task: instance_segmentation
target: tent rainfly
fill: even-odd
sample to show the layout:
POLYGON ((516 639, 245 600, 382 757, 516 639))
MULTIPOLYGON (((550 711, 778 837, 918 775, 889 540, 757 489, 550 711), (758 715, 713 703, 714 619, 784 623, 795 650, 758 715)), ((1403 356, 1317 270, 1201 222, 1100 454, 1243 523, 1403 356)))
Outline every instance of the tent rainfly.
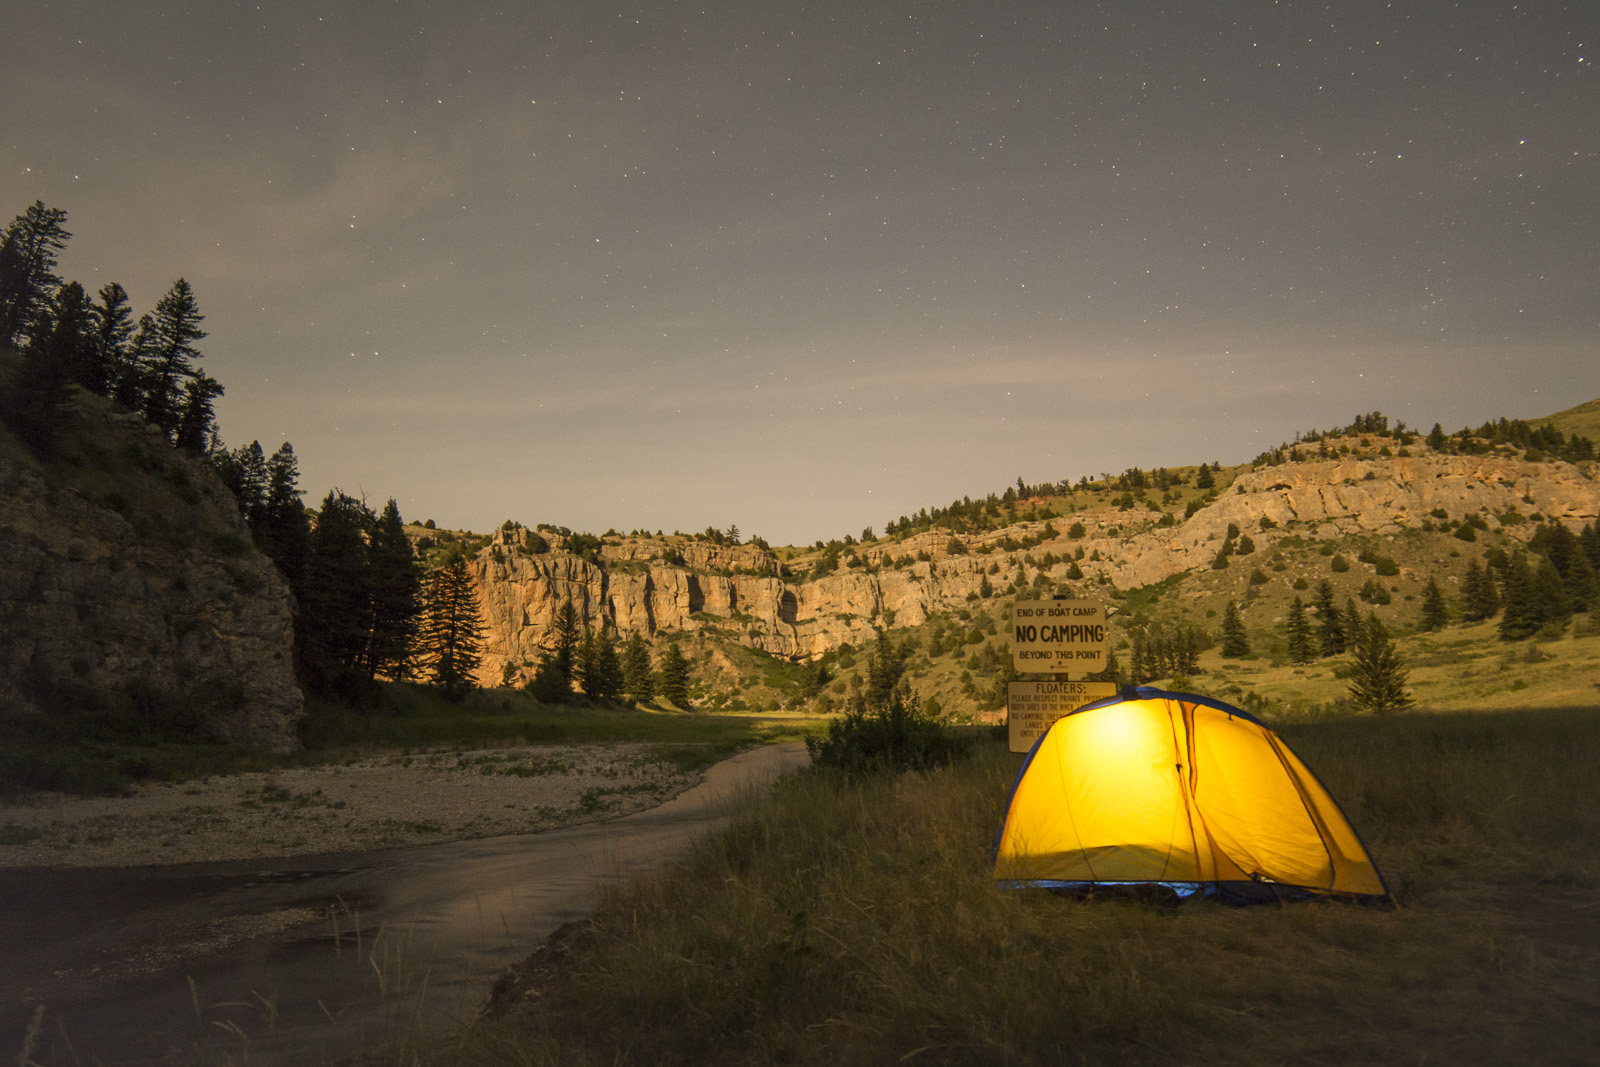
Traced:
POLYGON ((1338 805, 1306 765, 1264 724, 1243 710, 1206 697, 1130 686, 1117 696, 1082 707, 1058 720, 1034 744, 1013 787, 995 849, 994 878, 1005 888, 1037 887, 1082 892, 1119 887, 1165 887, 1183 898, 1197 894, 1234 902, 1330 896, 1373 902, 1391 899, 1385 881, 1338 805))

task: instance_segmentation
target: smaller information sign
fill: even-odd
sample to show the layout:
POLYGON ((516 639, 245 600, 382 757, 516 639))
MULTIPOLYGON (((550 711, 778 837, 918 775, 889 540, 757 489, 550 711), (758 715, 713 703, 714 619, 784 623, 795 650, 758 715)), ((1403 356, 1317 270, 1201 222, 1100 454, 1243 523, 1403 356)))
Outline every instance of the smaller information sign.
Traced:
POLYGON ((1109 682, 1050 681, 1046 682, 1008 682, 1008 727, 1010 752, 1028 752, 1037 739, 1058 719, 1081 706, 1117 694, 1116 684, 1109 682))

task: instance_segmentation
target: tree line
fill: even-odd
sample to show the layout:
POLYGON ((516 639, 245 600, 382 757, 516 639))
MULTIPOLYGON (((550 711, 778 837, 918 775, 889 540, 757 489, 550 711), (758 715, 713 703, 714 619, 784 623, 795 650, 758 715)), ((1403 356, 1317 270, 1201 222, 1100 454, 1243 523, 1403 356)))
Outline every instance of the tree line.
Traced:
POLYGON ((37 201, 9 224, 0 240, 0 343, 20 351, 23 359, 3 414, 21 439, 42 458, 52 451, 74 386, 99 395, 160 429, 173 446, 210 461, 232 493, 257 546, 282 572, 295 602, 294 664, 300 683, 319 694, 356 697, 379 675, 428 679, 457 696, 471 686, 481 658, 481 623, 464 553, 448 554, 439 567, 424 571, 403 531, 399 510, 392 498, 380 513, 339 490, 330 491, 314 518, 301 501, 297 459, 289 442, 268 457, 258 441, 231 451, 224 446, 215 424, 214 405, 224 386, 201 368, 198 343, 207 336, 193 287, 180 276, 150 312, 134 320, 128 294, 118 282, 108 283, 91 299, 81 284, 58 276, 59 257, 72 235, 65 227, 67 212, 37 201))
POLYGON ((214 436, 214 401, 223 394, 223 386, 200 367, 197 342, 206 337, 194 292, 184 277, 176 280, 151 311, 134 320, 128 294, 119 283, 109 282, 92 299, 78 281, 64 281, 56 272, 60 254, 72 235, 65 229, 66 212, 37 201, 9 224, 0 240, 0 343, 22 351, 23 362, 7 416, 20 437, 39 455, 49 452, 62 421, 65 401, 73 384, 115 401, 161 429, 176 446, 197 454, 205 450, 214 436))
POLYGON ((553 647, 539 655, 532 679, 524 687, 538 702, 555 704, 568 702, 575 693, 597 702, 645 704, 659 697, 683 709, 689 706, 690 662, 676 643, 668 643, 661 654, 658 667, 652 663, 650 645, 637 630, 619 647, 616 632, 603 624, 597 629, 581 624, 577 610, 569 599, 557 609, 552 629, 553 647))

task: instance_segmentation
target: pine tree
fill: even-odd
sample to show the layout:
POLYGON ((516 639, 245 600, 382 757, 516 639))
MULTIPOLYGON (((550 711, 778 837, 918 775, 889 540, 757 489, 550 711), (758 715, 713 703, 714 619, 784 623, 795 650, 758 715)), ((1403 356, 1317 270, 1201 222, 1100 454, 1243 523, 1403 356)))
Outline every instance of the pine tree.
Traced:
POLYGON ((1350 649, 1358 638, 1364 623, 1362 616, 1353 597, 1347 597, 1343 628, 1346 635, 1346 650, 1350 649))
POLYGON ((583 694, 591 699, 606 702, 621 700, 624 683, 622 664, 611 632, 603 627, 599 632, 586 634, 580 648, 578 677, 583 694))
POLYGON ((1533 569, 1532 595, 1540 625, 1550 624, 1558 626, 1566 623, 1572 614, 1572 604, 1565 582, 1552 561, 1543 557, 1533 569))
POLYGON ((1498 631, 1500 639, 1504 641, 1522 640, 1534 634, 1542 622, 1542 611, 1534 581, 1534 575, 1524 552, 1518 551, 1510 556, 1503 576, 1502 613, 1498 631))
POLYGON ((120 405, 129 410, 143 410, 150 365, 156 349, 156 326, 154 318, 149 313, 141 316, 127 347, 126 356, 112 384, 111 396, 120 405))
POLYGON ((1347 646, 1347 637, 1344 618, 1335 603, 1335 594, 1330 582, 1325 579, 1319 583, 1315 595, 1315 605, 1319 622, 1318 640, 1321 656, 1326 657, 1341 654, 1347 646))
POLYGON ((636 631, 629 636, 622 655, 624 690, 628 700, 636 704, 646 704, 655 697, 655 680, 649 646, 640 632, 636 631))
POLYGON ((254 533, 265 515, 268 474, 265 454, 258 440, 253 440, 250 444, 219 455, 213 461, 224 483, 232 492, 238 504, 241 515, 254 533))
POLYGON ((6 417, 20 438, 39 456, 51 451, 63 418, 72 383, 88 342, 88 301, 76 282, 63 286, 51 306, 35 324, 37 331, 28 347, 12 394, 5 398, 6 417))
POLYGON ((473 686, 476 673, 481 665, 482 635, 480 608, 464 555, 455 554, 441 566, 428 573, 422 585, 422 615, 417 633, 415 658, 421 672, 435 684, 441 686, 450 700, 460 701, 473 686))
POLYGON ((297 459, 289 442, 285 442, 266 462, 266 486, 261 517, 253 526, 257 544, 282 572, 298 598, 303 587, 306 564, 310 549, 310 521, 298 487, 297 459))
POLYGON ((572 602, 568 599, 557 611, 554 622, 555 647, 552 654, 552 662, 560 679, 569 691, 575 679, 581 633, 577 612, 572 602))
POLYGON ((659 685, 658 690, 662 698, 670 702, 678 708, 687 710, 690 706, 689 701, 689 662, 677 645, 669 643, 662 653, 658 670, 659 685))
POLYGON ((1486 567, 1481 567, 1477 561, 1469 561, 1463 583, 1463 596, 1466 604, 1464 614, 1467 621, 1476 622, 1490 618, 1500 611, 1501 604, 1493 573, 1486 567))
POLYGON ((72 235, 63 226, 67 214, 64 210, 47 208, 37 201, 22 214, 16 217, 0 239, 0 343, 14 346, 48 313, 51 297, 63 284, 55 272, 58 255, 72 235))
POLYGON ((1241 658, 1250 654, 1250 645, 1245 627, 1236 602, 1230 600, 1226 605, 1222 629, 1221 655, 1228 658, 1241 658))
POLYGON ((1131 637, 1129 675, 1134 685, 1141 685, 1155 676, 1155 669, 1150 665, 1149 652, 1149 643, 1146 627, 1134 628, 1131 637))
POLYGON ((1406 693, 1408 674, 1402 660, 1376 614, 1372 612, 1358 628, 1353 649, 1353 674, 1348 690, 1351 701, 1358 710, 1373 712, 1387 712, 1405 709, 1414 703, 1406 693))
POLYGON ((93 305, 92 356, 80 380, 85 387, 98 395, 111 396, 117 381, 125 371, 129 356, 129 343, 133 333, 132 313, 127 294, 120 284, 111 282, 99 290, 100 303, 93 305))
POLYGON ((1430 576, 1429 582, 1423 593, 1421 613, 1421 628, 1427 632, 1434 632, 1442 629, 1448 624, 1449 615, 1444 596, 1434 577, 1430 576))
POLYGON ((374 517, 362 502, 334 489, 324 499, 311 534, 305 580, 296 592, 299 606, 296 630, 296 646, 302 680, 315 691, 344 696, 356 695, 371 676, 366 660, 371 624, 371 598, 367 538, 374 517))
POLYGON ((374 524, 368 541, 369 578, 372 600, 372 625, 366 663, 370 671, 396 678, 405 677, 410 652, 418 625, 420 590, 420 578, 415 557, 395 500, 390 498, 374 524))
POLYGON ((176 447, 197 454, 203 452, 214 428, 214 400, 224 393, 222 385, 215 379, 202 373, 198 373, 185 383, 176 424, 173 430, 173 442, 176 447))
POLYGON ((1288 652, 1291 662, 1298 664, 1306 664, 1314 661, 1318 656, 1305 606, 1301 598, 1296 596, 1290 606, 1286 624, 1286 635, 1288 652))
POLYGON ((192 289, 181 276, 157 304, 154 317, 154 350, 149 356, 147 380, 142 413, 149 422, 172 434, 178 429, 182 405, 182 381, 199 376, 193 365, 200 355, 194 344, 208 335, 198 327, 205 317, 199 313, 192 289))

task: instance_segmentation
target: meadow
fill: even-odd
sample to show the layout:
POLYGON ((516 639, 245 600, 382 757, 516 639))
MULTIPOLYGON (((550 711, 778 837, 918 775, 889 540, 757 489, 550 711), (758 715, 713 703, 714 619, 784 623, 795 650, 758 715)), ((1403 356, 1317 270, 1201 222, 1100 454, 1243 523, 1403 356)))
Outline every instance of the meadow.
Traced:
POLYGON ((782 781, 729 830, 702 844, 689 866, 617 893, 588 921, 563 929, 504 982, 486 1018, 446 1042, 395 1046, 367 1062, 451 1064, 1084 1064, 1591 1063, 1600 1041, 1600 734, 1600 708, 1579 707, 1338 718, 1281 725, 1281 732, 1338 797, 1394 889, 1394 907, 1325 902, 1255 907, 1068 899, 1041 892, 997 892, 988 876, 989 848, 1020 759, 987 735, 973 759, 926 774, 854 778, 812 771, 782 781))
POLYGON ((208 776, 340 762, 376 754, 408 755, 415 751, 459 751, 506 746, 635 742, 655 746, 651 757, 692 773, 753 744, 803 737, 805 721, 795 716, 693 713, 667 706, 625 707, 541 705, 519 690, 477 690, 460 703, 447 700, 433 687, 384 683, 359 707, 307 697, 307 715, 300 724, 301 752, 276 754, 196 739, 183 739, 145 726, 131 710, 112 702, 78 704, 53 717, 28 719, 0 717, 0 796, 40 789, 91 795, 120 792, 146 781, 180 781, 208 776))

